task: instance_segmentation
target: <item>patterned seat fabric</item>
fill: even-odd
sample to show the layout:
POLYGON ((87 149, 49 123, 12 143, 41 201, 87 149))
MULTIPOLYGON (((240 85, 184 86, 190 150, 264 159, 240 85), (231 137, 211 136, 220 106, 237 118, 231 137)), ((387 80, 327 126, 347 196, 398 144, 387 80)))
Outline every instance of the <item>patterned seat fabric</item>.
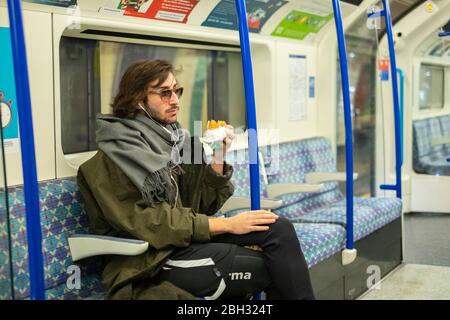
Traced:
MULTIPOLYGON (((241 149, 239 150, 235 150, 227 153, 226 158, 227 163, 233 166, 233 170, 232 181, 235 189, 233 195, 237 197, 250 197, 250 185, 249 162, 248 149, 241 149)), ((260 175, 260 194, 262 198, 267 198, 267 193, 266 186, 263 179, 263 175, 260 175)), ((225 213, 226 216, 232 216, 236 214, 241 212, 248 211, 248 209, 244 209, 225 213)))
POLYGON ((309 268, 332 256, 341 250, 345 247, 345 229, 341 226, 332 224, 314 223, 294 223, 294 227, 307 263, 309 268))
MULTIPOLYGON (((402 205, 401 200, 396 198, 354 198, 354 219, 353 223, 354 237, 354 241, 361 239, 394 220, 401 216, 402 205)), ((301 222, 318 223, 331 223, 346 226, 346 201, 345 199, 335 203, 329 205, 329 206, 314 210, 301 216, 297 221, 301 222)))
MULTIPOLYGON (((276 183, 305 183, 305 173, 314 172, 336 172, 336 162, 330 143, 326 138, 316 137, 316 138, 284 143, 278 146, 278 167, 268 175, 269 184, 276 183)), ((337 182, 326 183, 321 192, 311 193, 300 193, 282 196, 284 205, 280 208, 273 211, 295 222, 312 223, 327 223, 336 224, 346 227, 346 201, 338 186, 337 182)), ((395 198, 374 198, 366 199, 354 198, 354 232, 355 240, 359 240, 392 221, 401 216, 402 201, 395 198)), ((271 163, 277 160, 273 155, 275 152, 271 151, 271 163)), ((269 151, 262 149, 263 156, 269 151)))
POLYGON ((0 192, 0 300, 7 300, 12 299, 11 292, 11 282, 10 262, 8 244, 9 243, 8 236, 8 229, 6 211, 6 202, 4 188, 0 192))
POLYGON ((450 156, 450 144, 445 144, 433 145, 432 140, 437 138, 446 137, 450 137, 450 116, 445 116, 439 117, 413 121, 413 167, 416 172, 435 175, 450 175, 450 162, 446 161, 450 156))
MULTIPOLYGON (((345 244, 346 201, 339 189, 337 182, 328 182, 320 192, 312 193, 299 193, 282 196, 283 206, 273 211, 293 221, 308 263, 311 266, 331 256, 342 249, 345 244), (298 230, 303 230, 307 236, 301 236, 298 230)), ((336 172, 336 163, 330 142, 325 138, 317 137, 309 139, 262 147, 260 149, 264 162, 263 164, 267 175, 268 184, 287 183, 305 183, 305 173, 314 172, 336 172)), ((395 198, 378 198, 364 199, 354 198, 354 230, 355 240, 359 240, 397 218, 401 215, 402 202, 395 198)), ((241 161, 238 165, 234 164, 234 171, 233 182, 236 188, 235 196, 249 196, 249 184, 248 163, 241 161)), ((267 189, 261 177, 261 196, 267 196, 267 189)), ((246 150, 242 150, 232 156, 232 160, 236 160, 236 156, 245 158, 246 150)))
MULTIPOLYGON (((330 143, 324 138, 313 138, 309 139, 296 141, 281 144, 277 146, 268 146, 261 148, 269 184, 286 183, 305 183, 305 173, 312 172, 336 172, 336 164, 330 143)), ((306 200, 317 196, 317 193, 297 193, 288 195, 281 196, 284 208, 302 200, 306 200)), ((339 183, 335 182, 325 183, 322 193, 337 189, 339 183)))
MULTIPOLYGON (((345 247, 345 230, 342 226, 338 225, 318 223, 319 224, 305 223, 293 223, 306 260, 309 268, 320 262, 328 258, 345 247)), ((227 157, 227 162, 233 165, 234 169, 232 180, 235 189, 234 196, 250 197, 250 185, 248 161, 241 161, 237 162, 237 159, 244 159, 248 150, 239 150, 227 157)), ((267 196, 266 187, 261 174, 260 185, 262 198, 267 196)), ((231 216, 243 211, 248 211, 247 210, 238 210, 225 214, 231 216)), ((287 209, 293 206, 283 206, 283 209, 287 209)), ((301 201, 297 203, 307 203, 307 201, 301 201)))
MULTIPOLYGON (((75 179, 68 178, 56 180, 39 182, 41 223, 42 229, 44 270, 46 297, 50 299, 81 299, 103 292, 100 279, 101 269, 101 261, 99 257, 83 260, 83 263, 72 263, 67 237, 75 233, 87 233, 87 217, 85 213, 75 179), (78 265, 81 270, 81 290, 69 289, 66 282, 70 275, 67 268, 72 265, 78 265)), ((10 210, 12 258, 15 299, 27 299, 30 293, 29 282, 28 257, 23 186, 9 188, 8 195, 10 210)), ((7 248, 0 248, 0 255, 7 255, 7 248)), ((9 273, 4 275, 4 278, 8 277, 8 283, 10 278, 9 273)), ((2 266, 7 265, 0 261, 2 266)), ((2 267, 1 272, 5 272, 2 267)))

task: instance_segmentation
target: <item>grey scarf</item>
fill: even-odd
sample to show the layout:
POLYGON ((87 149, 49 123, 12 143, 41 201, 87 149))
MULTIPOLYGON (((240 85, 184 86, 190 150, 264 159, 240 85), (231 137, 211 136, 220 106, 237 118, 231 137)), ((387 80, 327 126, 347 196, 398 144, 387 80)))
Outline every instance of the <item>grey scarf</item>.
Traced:
POLYGON ((97 115, 97 122, 98 128, 96 137, 99 149, 103 151, 127 176, 141 192, 144 200, 151 207, 156 203, 165 201, 175 206, 177 187, 171 180, 171 171, 181 163, 180 153, 188 134, 178 123, 164 126, 145 116, 139 115, 134 119, 119 118, 111 115, 97 115))

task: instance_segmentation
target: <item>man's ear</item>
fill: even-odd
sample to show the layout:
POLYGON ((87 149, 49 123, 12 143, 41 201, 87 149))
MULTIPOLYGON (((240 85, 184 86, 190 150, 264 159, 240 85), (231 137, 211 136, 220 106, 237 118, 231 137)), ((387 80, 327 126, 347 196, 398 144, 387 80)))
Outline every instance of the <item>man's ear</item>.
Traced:
POLYGON ((148 99, 146 96, 143 101, 141 101, 142 106, 146 108, 148 107, 148 99))
POLYGON ((137 106, 143 108, 144 110, 147 105, 146 100, 146 99, 144 100, 138 101, 137 106))

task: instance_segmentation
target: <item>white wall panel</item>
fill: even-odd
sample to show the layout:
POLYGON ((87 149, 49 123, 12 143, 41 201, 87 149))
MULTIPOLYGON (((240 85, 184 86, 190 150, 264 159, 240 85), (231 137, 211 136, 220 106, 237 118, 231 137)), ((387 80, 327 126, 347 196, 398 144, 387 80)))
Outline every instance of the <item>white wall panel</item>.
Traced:
MULTIPOLYGON (((38 180, 43 180, 55 178, 54 128, 53 101, 52 62, 51 47, 52 49, 51 32, 52 28, 51 23, 51 14, 42 12, 35 12, 25 11, 23 16, 24 20, 29 78, 30 84, 32 109, 38 180)), ((20 152, 6 155, 7 177, 8 185, 15 185, 23 183, 22 172, 22 164, 20 152)), ((5 27, 9 26, 7 22, 7 9, 3 6, 0 10, 0 26, 5 27)))
POLYGON ((277 98, 274 107, 276 111, 277 117, 276 121, 277 127, 280 131, 280 141, 288 141, 316 136, 318 134, 317 125, 317 117, 318 111, 315 97, 310 99, 309 94, 309 77, 315 77, 316 87, 315 89, 316 95, 320 88, 317 86, 316 69, 316 51, 315 47, 301 43, 297 44, 291 43, 277 42, 277 57, 276 90, 277 98), (290 81, 290 55, 302 55, 306 57, 306 79, 307 83, 305 92, 307 104, 306 109, 306 119, 293 121, 289 119, 290 110, 289 109, 291 104, 289 91, 290 81))

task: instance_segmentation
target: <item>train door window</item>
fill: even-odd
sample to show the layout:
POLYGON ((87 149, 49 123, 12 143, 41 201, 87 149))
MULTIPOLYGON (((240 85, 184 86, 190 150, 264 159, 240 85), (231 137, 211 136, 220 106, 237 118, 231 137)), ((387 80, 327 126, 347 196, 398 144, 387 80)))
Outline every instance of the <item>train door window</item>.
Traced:
POLYGON ((100 98, 99 51, 99 42, 94 40, 79 39, 73 38, 62 38, 60 45, 60 66, 61 74, 60 78, 61 98, 61 115, 62 143, 63 153, 68 154, 96 150, 97 146, 95 140, 95 116, 100 110, 100 106, 101 102, 100 98))
MULTIPOLYGON (((376 84, 375 80, 376 50, 377 41, 375 32, 366 28, 367 17, 363 15, 350 27, 346 33, 346 42, 348 51, 350 88, 352 115, 354 150, 354 170, 360 175, 355 182, 355 196, 374 196, 376 191, 375 188, 375 164, 376 158, 375 154, 376 146, 375 140, 376 120, 376 105, 375 100, 376 84)), ((337 163, 339 171, 345 171, 345 137, 343 103, 341 82, 340 77, 340 67, 338 61, 337 95, 337 163)), ((341 189, 345 192, 345 184, 341 184, 341 189)))
POLYGON ((165 45, 160 42, 156 44, 141 44, 62 37, 60 44, 60 68, 62 147, 64 155, 97 150, 97 146, 95 141, 96 117, 97 113, 111 113, 111 104, 122 76, 129 65, 140 59, 164 59, 172 62, 177 70, 177 81, 186 88, 181 101, 181 110, 178 117, 179 123, 193 134, 201 134, 197 128, 204 129, 208 118, 224 120, 232 124, 238 129, 245 130, 245 104, 241 60, 239 48, 197 49, 182 47, 174 47, 173 43, 165 45))
POLYGON ((420 68, 420 79, 419 102, 419 110, 430 110, 443 109, 444 105, 444 92, 445 84, 444 86, 445 71, 444 67, 435 65, 427 64, 422 64, 420 68))

